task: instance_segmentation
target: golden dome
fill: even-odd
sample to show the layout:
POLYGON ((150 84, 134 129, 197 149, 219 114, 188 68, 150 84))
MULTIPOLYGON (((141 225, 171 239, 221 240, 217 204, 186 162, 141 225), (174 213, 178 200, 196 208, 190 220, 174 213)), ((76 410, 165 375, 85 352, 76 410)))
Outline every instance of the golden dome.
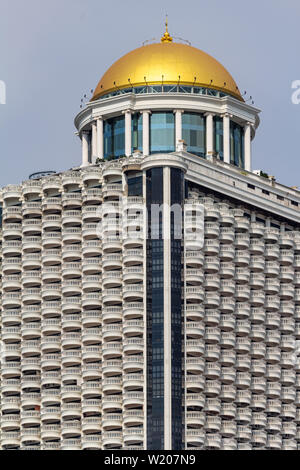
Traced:
POLYGON ((130 52, 115 62, 107 71, 99 82, 92 98, 92 101, 96 100, 103 95, 105 95, 117 90, 128 88, 148 85, 175 84, 203 87, 218 90, 230 95, 243 102, 243 99, 235 82, 227 70, 215 59, 201 50, 185 44, 174 42, 167 31, 162 38, 161 42, 143 46, 130 52))

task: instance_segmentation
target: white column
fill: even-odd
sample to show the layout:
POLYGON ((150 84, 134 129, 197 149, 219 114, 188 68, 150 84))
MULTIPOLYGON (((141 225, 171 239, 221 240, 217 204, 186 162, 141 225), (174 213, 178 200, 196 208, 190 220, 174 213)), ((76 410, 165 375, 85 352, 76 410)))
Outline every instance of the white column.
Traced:
POLYGON ((102 160, 104 157, 104 149, 103 126, 103 118, 101 117, 100 116, 97 120, 97 157, 102 160))
POLYGON ((204 116, 206 116, 206 154, 209 155, 213 155, 214 151, 214 124, 213 120, 214 116, 212 113, 208 113, 204 116))
POLYGON ((126 156, 130 156, 132 153, 132 135, 131 120, 132 122, 131 116, 131 112, 130 110, 126 110, 125 113, 125 154, 126 156))
POLYGON ((176 110, 174 111, 175 115, 175 149, 177 146, 178 142, 182 140, 182 118, 183 110, 176 110))
POLYGON ((149 138, 150 136, 150 124, 149 126, 150 118, 150 113, 152 113, 148 110, 144 110, 143 112, 142 110, 143 122, 143 155, 148 156, 150 152, 149 138))
POLYGON ((97 156, 97 123, 95 122, 93 122, 92 127, 92 149, 91 162, 94 163, 95 163, 97 156))
POLYGON ((82 166, 86 166, 89 165, 89 134, 87 131, 83 131, 82 134, 82 166))
POLYGON ((246 170, 250 172, 251 170, 251 124, 247 123, 244 128, 244 154, 245 166, 245 170, 246 170))
POLYGON ((171 362, 172 346, 171 323, 171 242, 170 217, 171 195, 170 178, 171 172, 169 167, 165 167, 163 171, 164 180, 163 195, 163 222, 164 266, 164 450, 172 450, 172 366, 171 362))
POLYGON ((230 163, 230 116, 226 113, 223 117, 223 142, 224 162, 226 163, 230 163))

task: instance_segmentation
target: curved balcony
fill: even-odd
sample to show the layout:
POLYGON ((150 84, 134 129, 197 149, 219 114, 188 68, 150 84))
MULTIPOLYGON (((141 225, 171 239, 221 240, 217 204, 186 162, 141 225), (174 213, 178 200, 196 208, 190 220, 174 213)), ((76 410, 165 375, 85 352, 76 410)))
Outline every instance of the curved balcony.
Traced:
POLYGON ((279 381, 281 376, 280 367, 277 365, 268 365, 267 367, 266 374, 266 378, 270 381, 279 381))
POLYGON ((92 435, 86 435, 82 436, 82 450, 101 450, 102 448, 102 440, 100 436, 91 434, 92 435))
MULTIPOLYGON (((193 270, 187 270, 186 273, 186 282, 190 284, 197 285, 202 284, 204 277, 204 276, 203 272, 198 272, 200 271, 195 269, 193 270), (200 278, 200 282, 197 282, 197 277, 200 278), (193 279, 194 281, 191 280, 193 279)), ((219 289, 220 287, 220 281, 218 277, 214 275, 209 275, 209 274, 205 276, 205 279, 204 286, 207 291, 215 291, 219 289)))
MULTIPOLYGON (((100 256, 102 253, 101 245, 101 241, 99 240, 83 240, 82 248, 82 252, 84 257, 91 257, 100 256)), ((103 240, 102 243, 103 245, 103 240)))
POLYGON ((82 204, 82 197, 80 192, 71 192, 67 193, 66 192, 62 193, 62 204, 64 209, 67 210, 78 210, 81 208, 82 204))
POLYGON ((82 233, 81 228, 69 228, 63 227, 62 234, 62 241, 65 243, 81 243, 82 239, 82 233))
MULTIPOLYGON (((206 292, 205 295, 204 302, 205 308, 212 309, 218 308, 220 304, 220 296, 218 292, 206 292)), ((188 287, 186 289, 186 297, 188 301, 195 302, 202 302, 203 298, 203 289, 200 288, 188 287)))
POLYGON ((2 244, 2 253, 4 257, 17 257, 21 256, 22 252, 22 243, 21 241, 17 241, 11 240, 13 241, 8 240, 4 240, 2 244))
MULTIPOLYGON (((117 322, 121 321, 122 319, 123 311, 121 307, 115 306, 107 306, 103 308, 102 313, 102 318, 104 323, 117 322)), ((136 304, 131 304, 133 305, 131 309, 128 305, 127 310, 127 314, 129 310, 133 316, 134 315, 138 314, 142 315, 143 314, 143 310, 138 304, 136 307, 136 304)))
POLYGON ((122 410, 122 406, 123 400, 122 395, 118 394, 115 395, 103 395, 102 400, 102 406, 103 412, 112 413, 118 413, 122 410))
POLYGON ((8 309, 19 309, 21 306, 21 296, 20 292, 11 292, 9 293, 5 292, 3 293, 2 302, 3 308, 8 309))
POLYGON ((200 341, 194 340, 187 340, 186 343, 186 351, 189 356, 199 356, 203 355, 204 351, 204 345, 199 342, 200 341))
MULTIPOLYGON (((194 342, 193 349, 196 353, 197 350, 199 355, 201 355, 205 354, 205 360, 210 361, 214 362, 219 360, 220 354, 220 348, 217 344, 211 345, 206 345, 205 348, 201 345, 195 341, 194 342)), ((187 342, 187 352, 191 354, 192 355, 189 351, 189 342, 187 342)), ((193 354, 196 355, 198 355, 197 354, 193 354)))
POLYGON ((185 309, 186 315, 187 320, 192 321, 201 321, 204 317, 204 309, 199 305, 192 304, 188 304, 185 309))
POLYGON ((141 339, 129 338, 125 338, 123 342, 123 347, 124 353, 130 355, 139 354, 143 352, 144 348, 144 341, 141 339))
POLYGON ((62 352, 62 355, 61 362, 64 367, 76 367, 81 365, 81 351, 79 350, 66 350, 62 352))
POLYGON ((263 308, 255 308, 255 307, 251 309, 251 314, 250 319, 252 324, 253 322, 253 325, 260 325, 264 323, 266 318, 266 313, 263 308))
POLYGON ((203 374, 205 365, 205 361, 204 358, 196 357, 188 357, 185 362, 186 364, 186 370, 188 374, 194 374, 196 375, 203 374))
POLYGON ((236 405, 239 406, 243 407, 250 406, 251 402, 251 392, 247 390, 237 390, 236 395, 236 405))
POLYGON ((121 304, 122 300, 122 289, 103 289, 102 298, 103 303, 104 305, 108 305, 121 304))
POLYGON ((221 352, 220 360, 220 364, 224 367, 232 367, 235 363, 236 359, 236 355, 235 351, 227 350, 225 350, 221 352))
POLYGON ((41 236, 42 228, 42 226, 41 219, 36 219, 33 218, 29 219, 25 219, 23 220, 22 229, 23 236, 41 236))
POLYGON ((197 375, 188 375, 186 378, 186 385, 187 393, 194 393, 196 394, 204 391, 205 386, 205 382, 204 377, 197 375))
POLYGON ((251 422, 252 417, 252 413, 251 409, 247 408, 238 408, 236 414, 236 421, 238 425, 242 426, 246 426, 250 424, 251 422))
POLYGON ((61 448, 59 448, 63 451, 72 451, 81 450, 81 438, 67 439, 68 438, 61 440, 61 448))
POLYGON ((143 284, 125 284, 123 287, 123 295, 124 301, 134 302, 135 301, 142 301, 144 296, 144 288, 143 284))
MULTIPOLYGON (((236 390, 235 390, 234 386, 230 385, 222 385, 221 394, 220 392, 220 397, 223 402, 228 402, 226 403, 234 402, 236 394, 236 390)), ((226 436, 229 437, 231 436, 226 436)))
POLYGON ((130 356, 125 356, 123 360, 123 368, 125 373, 134 373, 139 372, 143 370, 145 361, 142 355, 134 355, 130 356))
POLYGON ((122 348, 122 343, 118 342, 107 342, 109 343, 104 343, 102 347, 102 352, 104 360, 107 360, 116 358, 120 358, 122 356, 123 346, 122 348))
POLYGON ((2 268, 4 275, 12 275, 21 274, 22 269, 22 265, 21 258, 17 258, 11 257, 13 258, 4 258, 2 262, 2 268))
POLYGON ((82 271, 84 275, 97 275, 101 273, 101 258, 99 257, 92 257, 90 258, 84 258, 82 261, 82 271))
POLYGON ((101 293, 95 292, 84 292, 82 296, 82 306, 85 308, 92 309, 96 309, 101 307, 102 303, 102 297, 101 293))
POLYGON ((237 412, 235 404, 231 403, 222 403, 221 411, 220 412, 220 416, 225 420, 231 420, 235 419, 237 412))
MULTIPOLYGON (((228 245, 221 245, 219 253, 219 257, 222 262, 232 262, 234 259, 235 255, 235 251, 234 246, 228 245)), ((213 253, 211 252, 212 255, 218 253, 213 253)))
MULTIPOLYGON (((64 349, 79 349, 81 346, 81 333, 69 332, 71 333, 63 332, 61 340, 61 344, 64 349)), ((53 340, 54 342, 54 337, 53 340)))
POLYGON ((79 313, 81 310, 81 297, 77 296, 73 296, 75 297, 64 297, 62 301, 62 312, 66 314, 69 313, 79 313))
POLYGON ((103 432, 102 437, 103 450, 116 449, 121 449, 123 444, 123 439, 122 432, 118 431, 113 431, 109 432, 103 432))
MULTIPOLYGON (((123 192, 122 184, 121 183, 117 183, 113 184, 109 183, 103 185, 102 188, 103 199, 106 200, 110 199, 113 200, 118 199, 122 196, 123 192)), ((103 177, 113 176, 112 175, 112 174, 109 175, 110 171, 116 171, 118 172, 118 176, 121 176, 120 169, 117 169, 113 170, 105 170, 103 173, 103 177)))
MULTIPOLYGON (((101 418, 99 417, 84 417, 82 421, 82 431, 85 433, 89 433, 84 437, 92 437, 91 435, 95 433, 101 433, 101 418)), ((99 439, 99 436, 93 436, 96 437, 99 439)))
POLYGON ((82 209, 82 217, 83 223, 95 223, 101 220, 102 216, 102 208, 97 205, 85 205, 82 209))

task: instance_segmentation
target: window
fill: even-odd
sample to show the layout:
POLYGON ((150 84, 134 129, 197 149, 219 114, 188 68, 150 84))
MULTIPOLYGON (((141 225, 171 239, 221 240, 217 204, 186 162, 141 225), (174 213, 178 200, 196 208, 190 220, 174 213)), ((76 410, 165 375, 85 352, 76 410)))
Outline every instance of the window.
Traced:
POLYGON ((239 125, 231 121, 230 124, 230 163, 241 168, 244 168, 244 135, 243 128, 239 125))
POLYGON ((133 172, 129 172, 127 181, 128 187, 128 196, 142 196, 143 194, 143 188, 142 175, 139 173, 133 172))
POLYGON ((143 119, 141 114, 137 113, 132 116, 132 152, 136 150, 138 150, 142 151, 143 149, 143 119))
POLYGON ((120 116, 104 121, 104 159, 110 159, 117 158, 125 154, 125 120, 124 116, 120 116))
POLYGON ((222 118, 218 116, 214 118, 214 127, 215 133, 214 131, 215 139, 215 151, 219 157, 219 159, 223 161, 224 160, 223 143, 223 120, 222 118))
POLYGON ((187 145, 187 150, 191 153, 205 158, 206 152, 206 121, 205 117, 201 114, 193 113, 184 113, 182 116, 182 135, 187 145))
POLYGON ((173 112, 153 112, 150 117, 150 153, 173 152, 175 151, 175 118, 173 112))

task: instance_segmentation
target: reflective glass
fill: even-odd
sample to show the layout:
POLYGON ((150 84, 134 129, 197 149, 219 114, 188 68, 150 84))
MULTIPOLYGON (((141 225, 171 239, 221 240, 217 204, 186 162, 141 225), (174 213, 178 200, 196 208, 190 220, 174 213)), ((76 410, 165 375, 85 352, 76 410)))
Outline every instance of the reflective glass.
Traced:
POLYGON ((223 145, 223 118, 216 116, 214 119, 214 123, 215 147, 215 151, 217 154, 219 159, 223 161, 224 160, 223 145))
POLYGON ((104 158, 106 159, 117 158, 125 154, 125 120, 124 116, 119 116, 114 118, 110 119, 104 121, 104 158))
POLYGON ((173 112, 153 112, 150 117, 150 153, 171 152, 175 152, 175 118, 173 112))
POLYGON ((137 113, 132 116, 132 153, 134 150, 138 150, 142 151, 143 149, 143 119, 141 114, 137 113))
POLYGON ((230 163, 241 168, 244 168, 244 135, 243 128, 238 124, 231 121, 230 126, 230 163))
POLYGON ((206 121, 205 117, 201 114, 193 113, 183 113, 182 118, 182 136, 186 143, 188 152, 205 158, 206 152, 206 121))

